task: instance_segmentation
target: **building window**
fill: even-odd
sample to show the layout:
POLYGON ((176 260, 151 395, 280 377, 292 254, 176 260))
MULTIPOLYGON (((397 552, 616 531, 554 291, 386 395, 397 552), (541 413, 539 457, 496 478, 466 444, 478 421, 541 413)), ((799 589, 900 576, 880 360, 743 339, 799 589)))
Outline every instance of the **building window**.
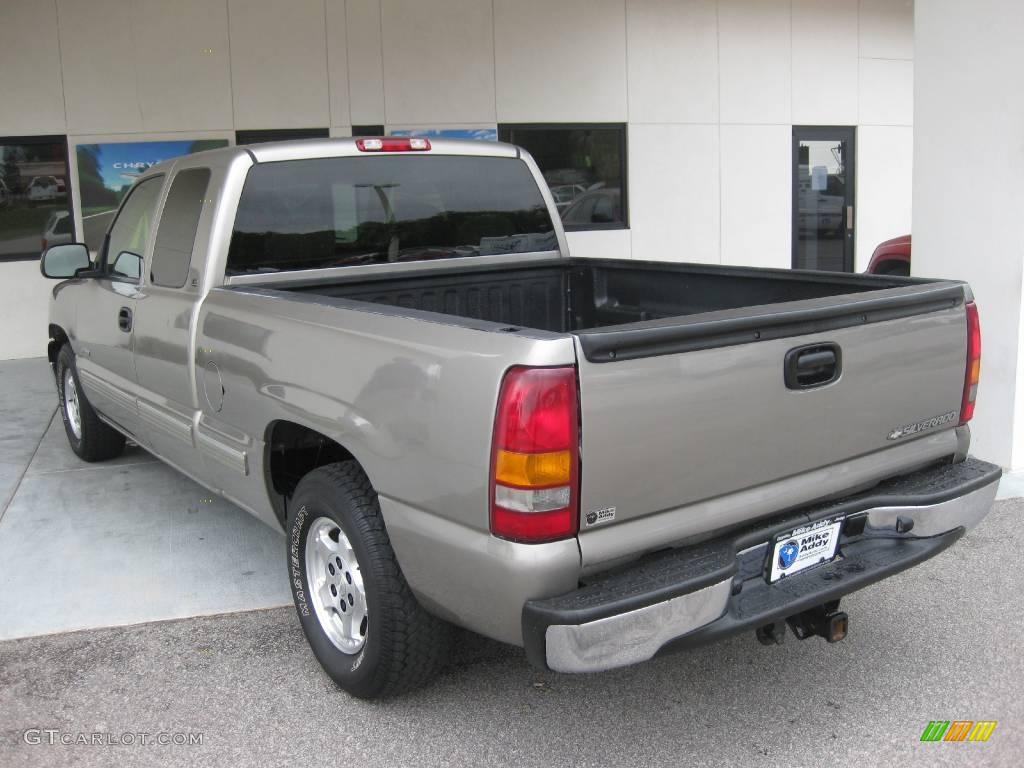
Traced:
POLYGON ((522 146, 533 156, 550 188, 566 230, 619 229, 628 227, 626 177, 626 128, 624 124, 559 125, 499 125, 499 140, 522 146))
POLYGON ((64 136, 42 136, 38 137, 0 137, 0 261, 37 259, 46 247, 74 241, 74 228, 68 179, 67 144, 64 136))
POLYGON ((270 129, 240 130, 236 132, 236 144, 243 145, 290 140, 318 138, 329 138, 329 128, 301 128, 299 129, 270 129))
POLYGON ((351 128, 351 133, 352 137, 373 137, 384 136, 385 133, 383 125, 353 125, 351 128))

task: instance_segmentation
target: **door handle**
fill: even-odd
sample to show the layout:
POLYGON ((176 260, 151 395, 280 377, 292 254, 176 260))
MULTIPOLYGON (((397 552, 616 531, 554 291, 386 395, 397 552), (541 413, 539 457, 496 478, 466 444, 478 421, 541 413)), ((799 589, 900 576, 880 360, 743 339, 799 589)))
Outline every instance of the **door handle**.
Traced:
POLYGON ((837 343, 825 343, 796 348, 786 353, 784 364, 784 377, 787 388, 801 390, 822 386, 837 380, 841 372, 841 351, 837 343))
POLYGON ((118 326, 121 331, 130 332, 132 328, 132 321, 133 317, 131 309, 127 307, 123 307, 119 309, 118 320, 118 326))
POLYGON ((852 231, 854 227, 854 207, 851 205, 846 205, 846 228, 848 231, 852 231))

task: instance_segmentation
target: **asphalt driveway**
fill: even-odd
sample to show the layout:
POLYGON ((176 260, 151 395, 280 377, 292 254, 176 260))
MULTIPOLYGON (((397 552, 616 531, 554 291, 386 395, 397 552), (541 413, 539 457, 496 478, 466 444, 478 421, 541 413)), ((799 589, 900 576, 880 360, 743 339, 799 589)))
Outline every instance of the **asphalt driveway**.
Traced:
POLYGON ((519 651, 465 634, 450 668, 430 687, 382 704, 355 701, 332 686, 309 652, 292 609, 275 609, 0 642, 0 765, 315 765, 404 766, 495 765, 664 766, 1019 765, 1024 743, 1024 663, 1020 640, 1024 633, 1024 578, 1019 567, 1023 500, 1000 501, 983 524, 941 557, 847 598, 852 634, 836 647, 815 639, 764 649, 750 636, 603 675, 565 676, 539 673, 527 665, 519 651), (922 743, 919 739, 929 720, 998 720, 988 743, 922 743), (132 736, 134 744, 62 745, 93 733, 132 736), (203 744, 174 743, 200 733, 203 744), (169 744, 154 744, 160 733, 169 744))

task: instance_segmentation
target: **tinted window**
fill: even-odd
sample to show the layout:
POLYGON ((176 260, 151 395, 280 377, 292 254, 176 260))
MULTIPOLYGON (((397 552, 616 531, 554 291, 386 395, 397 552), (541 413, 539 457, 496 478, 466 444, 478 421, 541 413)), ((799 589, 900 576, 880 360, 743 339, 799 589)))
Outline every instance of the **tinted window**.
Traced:
POLYGON ((241 197, 228 259, 228 274, 264 270, 287 270, 551 250, 558 248, 554 230, 539 188, 524 162, 514 158, 402 155, 312 159, 259 164, 250 169, 241 197))
POLYGON ((618 202, 625 199, 626 161, 626 129, 622 124, 582 126, 499 125, 499 139, 524 147, 533 156, 550 188, 566 229, 624 228, 626 224, 623 206, 618 202), (584 216, 578 207, 572 210, 572 217, 566 215, 581 196, 602 189, 611 195, 603 201, 586 202, 588 212, 584 216))
POLYGON ((187 278, 199 220, 203 207, 211 174, 208 169, 188 169, 178 173, 173 180, 161 217, 154 249, 151 279, 155 285, 177 288, 184 286, 187 278))
POLYGON ((163 180, 162 175, 146 179, 139 183, 128 193, 128 197, 118 214, 109 234, 109 240, 105 260, 112 274, 133 278, 138 278, 138 262, 143 256, 155 213, 155 205, 161 189, 163 180), (120 259, 122 253, 132 254, 136 259, 120 259))

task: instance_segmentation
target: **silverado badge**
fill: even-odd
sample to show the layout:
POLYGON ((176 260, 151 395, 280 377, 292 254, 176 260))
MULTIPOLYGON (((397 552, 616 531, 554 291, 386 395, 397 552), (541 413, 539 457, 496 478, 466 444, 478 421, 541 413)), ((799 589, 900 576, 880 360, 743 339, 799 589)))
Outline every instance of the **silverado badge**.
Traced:
POLYGON ((928 430, 947 423, 953 420, 957 416, 957 411, 951 411, 944 414, 907 425, 895 429, 888 434, 887 439, 891 441, 896 440, 928 430))

